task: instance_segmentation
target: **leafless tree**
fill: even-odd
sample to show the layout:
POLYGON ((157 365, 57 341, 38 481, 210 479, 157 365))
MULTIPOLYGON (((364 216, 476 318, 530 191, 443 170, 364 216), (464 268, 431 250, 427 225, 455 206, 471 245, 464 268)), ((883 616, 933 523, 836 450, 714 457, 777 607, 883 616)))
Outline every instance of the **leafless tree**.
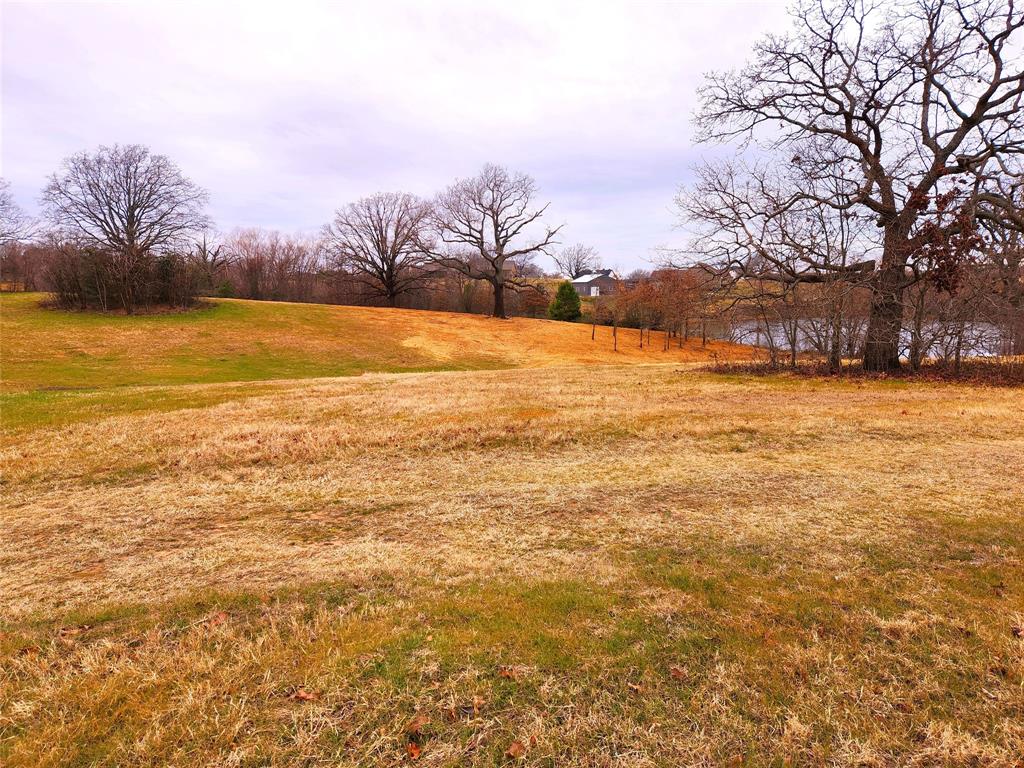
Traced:
POLYGON ((216 291, 221 283, 226 279, 227 271, 232 261, 233 256, 216 234, 204 231, 201 236, 195 239, 188 248, 187 253, 189 261, 194 267, 196 271, 200 289, 207 292, 216 291))
POLYGON ((151 268, 154 254, 163 249, 187 247, 189 237, 209 224, 203 210, 207 200, 207 193, 185 177, 171 160, 163 155, 155 155, 142 145, 115 145, 111 147, 102 146, 93 154, 82 152, 66 159, 62 170, 51 177, 42 197, 46 216, 56 229, 82 242, 83 246, 107 252, 116 280, 120 301, 126 312, 131 313, 144 289, 141 283, 151 268))
POLYGON ((311 238, 254 228, 233 231, 224 242, 228 260, 227 273, 238 297, 260 300, 313 301, 323 270, 322 250, 319 242, 311 238))
POLYGON ((473 279, 487 282, 493 289, 493 316, 506 318, 505 291, 531 289, 535 284, 517 275, 539 253, 547 253, 561 227, 545 227, 543 233, 532 236, 531 229, 540 222, 548 205, 537 207, 532 202, 538 191, 534 180, 527 175, 511 173, 503 167, 487 164, 477 176, 457 181, 435 199, 431 215, 432 228, 437 237, 436 242, 425 247, 432 261, 473 279))
POLYGON ((42 264, 46 255, 44 250, 39 244, 22 242, 15 240, 11 240, 0 245, 0 280, 5 290, 17 290, 34 291, 39 290, 42 264))
POLYGON ((600 268, 601 262, 596 251, 593 247, 578 243, 563 249, 552 257, 561 274, 574 279, 593 272, 600 268))
POLYGON ((10 189, 10 184, 6 179, 0 178, 0 247, 27 237, 31 234, 32 226, 32 221, 14 199, 10 189))
POLYGON ((333 222, 324 227, 323 234, 326 247, 336 263, 371 292, 393 307, 401 295, 414 291, 422 285, 425 275, 427 236, 425 232, 430 213, 429 205, 412 195, 403 193, 381 193, 357 201, 337 210, 333 222))
POLYGON ((707 164, 698 168, 696 181, 677 196, 679 211, 693 235, 690 251, 719 270, 730 305, 746 305, 755 310, 756 334, 774 345, 776 329, 784 331, 792 362, 796 360, 796 338, 803 334, 798 326, 805 321, 800 309, 790 305, 798 303, 797 285, 814 286, 817 308, 828 329, 827 355, 831 368, 839 369, 844 345, 844 313, 852 293, 873 280, 876 245, 869 219, 841 205, 835 207, 818 205, 807 197, 808 190, 840 202, 844 191, 833 180, 810 177, 802 164, 787 164, 782 168, 763 162, 752 165, 734 160, 707 164))
POLYGON ((872 271, 872 303, 864 356, 867 370, 888 370, 898 367, 905 288, 916 261, 934 258, 938 242, 953 248, 952 257, 961 256, 972 239, 957 240, 982 208, 998 209, 1003 201, 986 179, 999 172, 999 160, 1024 152, 1024 57, 1018 56, 1024 11, 1000 0, 905 0, 885 3, 862 0, 799 0, 793 11, 795 26, 791 34, 767 37, 756 45, 753 60, 739 72, 712 73, 701 90, 697 122, 699 141, 755 141, 763 148, 789 153, 813 139, 822 151, 807 160, 795 153, 793 161, 808 162, 810 175, 831 179, 844 190, 839 199, 820 196, 815 190, 794 192, 794 199, 871 214, 880 231, 881 257, 877 264, 865 261, 861 268, 872 271), (929 218, 939 200, 955 200, 958 215, 929 218))

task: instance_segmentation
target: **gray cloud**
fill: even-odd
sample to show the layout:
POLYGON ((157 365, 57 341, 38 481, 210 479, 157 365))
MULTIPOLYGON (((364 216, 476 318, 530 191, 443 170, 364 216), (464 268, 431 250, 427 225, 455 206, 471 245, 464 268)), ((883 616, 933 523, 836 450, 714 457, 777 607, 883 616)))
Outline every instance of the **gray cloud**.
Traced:
POLYGON ((0 167, 22 205, 32 211, 45 178, 69 153, 115 142, 140 142, 172 157, 190 177, 211 191, 211 211, 221 228, 256 225, 294 230, 314 230, 342 203, 376 191, 400 189, 426 195, 492 161, 535 176, 554 222, 565 222, 564 240, 594 243, 608 262, 626 269, 643 265, 654 247, 675 242, 671 197, 693 163, 713 149, 692 147, 689 121, 702 71, 740 66, 757 36, 786 26, 782 2, 696 2, 633 4, 515 4, 366 2, 340 4, 153 3, 3 4, 2 141, 0 167))

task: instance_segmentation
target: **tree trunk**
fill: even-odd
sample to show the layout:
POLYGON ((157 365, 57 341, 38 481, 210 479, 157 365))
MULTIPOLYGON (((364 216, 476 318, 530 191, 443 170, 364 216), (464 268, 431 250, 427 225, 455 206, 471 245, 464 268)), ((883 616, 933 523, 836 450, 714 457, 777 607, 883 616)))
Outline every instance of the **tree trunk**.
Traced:
POLYGON ((504 286, 502 282, 493 282, 494 296, 494 305, 493 316, 496 318, 506 319, 504 299, 504 286))
MULTIPOLYGON (((897 371, 900 367, 900 335, 902 327, 903 309, 903 265, 901 259, 894 259, 877 274, 873 287, 863 362, 865 370, 880 372, 897 371)), ((893 247, 886 243, 886 249, 893 247)), ((890 261, 883 256, 883 262, 890 261)))
POLYGON ((955 372, 958 376, 961 372, 961 367, 963 344, 964 340, 965 326, 962 320, 958 325, 956 336, 955 357, 955 372))
POLYGON ((1015 318, 1010 321, 1010 329, 1009 354, 1015 356, 1024 354, 1024 317, 1015 318))
POLYGON ((910 341, 909 358, 911 369, 916 372, 921 368, 924 355, 924 341, 923 330, 925 315, 925 307, 926 293, 923 288, 918 294, 915 301, 912 326, 910 330, 910 341))
POLYGON ((831 320, 830 337, 828 355, 828 364, 831 372, 840 372, 842 365, 841 345, 842 343, 842 327, 843 305, 841 297, 834 306, 831 320))

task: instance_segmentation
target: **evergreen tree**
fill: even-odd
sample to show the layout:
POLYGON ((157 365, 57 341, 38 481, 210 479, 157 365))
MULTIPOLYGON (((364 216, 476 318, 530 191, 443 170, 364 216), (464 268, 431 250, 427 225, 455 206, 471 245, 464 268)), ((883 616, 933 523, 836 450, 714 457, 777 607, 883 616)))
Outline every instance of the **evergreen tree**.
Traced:
POLYGON ((564 281, 559 286, 555 297, 548 309, 549 319, 567 321, 577 321, 581 316, 581 302, 578 294, 570 281, 564 281))

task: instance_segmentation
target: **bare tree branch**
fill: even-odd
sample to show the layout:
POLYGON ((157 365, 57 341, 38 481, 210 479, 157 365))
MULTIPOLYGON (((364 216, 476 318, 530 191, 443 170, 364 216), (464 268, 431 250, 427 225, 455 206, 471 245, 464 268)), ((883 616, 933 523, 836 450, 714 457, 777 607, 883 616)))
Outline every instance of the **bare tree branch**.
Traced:
POLYGON ((411 195, 402 193, 383 193, 359 200, 338 210, 332 223, 325 226, 323 231, 326 247, 338 265, 354 273, 372 293, 385 299, 389 306, 395 306, 399 297, 420 287, 426 275, 427 255, 424 248, 427 243, 426 228, 430 213, 429 205, 411 195))
POLYGON ((593 247, 578 243, 563 249, 552 257, 556 265, 562 274, 570 278, 575 279, 595 271, 601 267, 601 261, 596 251, 593 247))
POLYGON ((881 370, 898 367, 903 292, 919 274, 918 262, 928 259, 926 246, 943 236, 960 237, 969 223, 962 217, 936 217, 935 200, 948 200, 955 190, 965 215, 1002 210, 996 185, 987 182, 1000 160, 1024 154, 1024 58, 1019 55, 1024 12, 1013 4, 988 0, 906 0, 889 4, 864 0, 799 0, 793 11, 794 27, 790 34, 768 36, 756 45, 752 62, 738 72, 713 72, 699 92, 698 139, 707 142, 735 141, 786 154, 811 146, 818 148, 804 169, 811 184, 793 191, 795 199, 815 205, 871 214, 880 230, 881 254, 872 283, 873 298, 864 365, 881 370), (824 195, 817 180, 835 181, 824 195))
POLYGON ((515 276, 514 268, 521 270, 539 253, 548 253, 561 227, 545 227, 543 235, 527 239, 527 231, 540 221, 548 206, 534 207, 532 201, 537 191, 535 181, 525 174, 512 174, 503 167, 488 164, 476 177, 457 181, 435 199, 431 216, 432 228, 437 240, 423 246, 431 261, 443 267, 457 271, 472 279, 487 281, 494 290, 494 317, 505 317, 504 295, 505 289, 522 290, 536 286, 515 276))

